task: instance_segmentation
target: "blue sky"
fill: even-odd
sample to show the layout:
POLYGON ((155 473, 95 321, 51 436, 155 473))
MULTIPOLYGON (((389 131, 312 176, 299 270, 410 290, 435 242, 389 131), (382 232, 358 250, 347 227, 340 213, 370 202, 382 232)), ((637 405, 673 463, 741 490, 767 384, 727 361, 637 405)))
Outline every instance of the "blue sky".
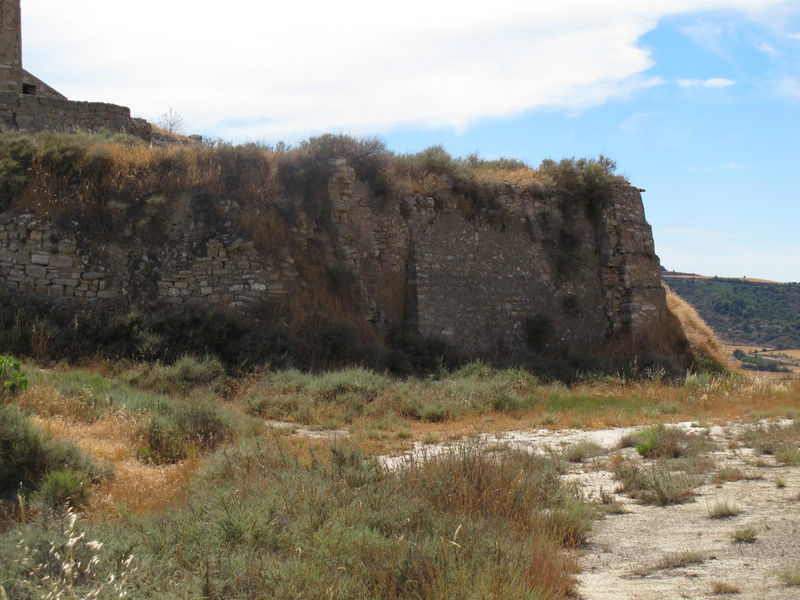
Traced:
POLYGON ((141 0, 134 7, 105 0, 23 0, 24 66, 71 98, 115 102, 152 121, 171 108, 183 115, 187 131, 231 140, 294 141, 326 131, 379 136, 393 151, 410 152, 440 143, 454 155, 512 156, 535 166, 544 158, 606 155, 617 161, 619 172, 641 187, 658 254, 667 268, 711 275, 760 277, 782 281, 800 281, 800 3, 795 0, 606 0, 454 2, 412 0, 387 6, 364 0, 282 3, 230 0, 221 14, 215 1, 141 0))

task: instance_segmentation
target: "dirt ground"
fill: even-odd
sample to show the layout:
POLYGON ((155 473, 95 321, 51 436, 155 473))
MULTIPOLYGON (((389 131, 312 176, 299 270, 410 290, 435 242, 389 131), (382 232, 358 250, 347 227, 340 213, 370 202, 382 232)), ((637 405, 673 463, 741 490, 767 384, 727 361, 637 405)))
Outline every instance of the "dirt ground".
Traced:
MULTIPOLYGON (((614 600, 698 599, 728 597, 768 600, 800 598, 800 588, 783 586, 777 575, 780 570, 800 563, 800 467, 779 466, 772 456, 755 457, 750 448, 729 448, 741 426, 715 426, 707 430, 717 449, 708 454, 715 466, 703 477, 708 482, 695 489, 697 495, 687 503, 663 507, 644 505, 615 491, 619 483, 611 477, 609 458, 614 455, 645 462, 633 448, 617 449, 622 436, 637 428, 621 428, 592 431, 569 430, 555 431, 518 431, 477 436, 478 442, 499 450, 505 447, 519 447, 535 451, 560 448, 583 440, 591 441, 609 449, 609 453, 586 462, 572 465, 567 477, 579 484, 588 499, 597 499, 601 491, 612 494, 625 507, 623 514, 610 514, 597 520, 588 541, 580 552, 579 595, 586 600, 614 600), (724 466, 737 467, 753 479, 712 483, 714 473, 724 466), (665 567, 665 558, 685 551, 698 553, 700 562, 681 567, 665 567), (709 511, 717 502, 727 502, 741 511, 738 515, 726 518, 710 518, 709 511), (756 540, 751 543, 733 542, 732 531, 751 527, 755 530, 756 540)), ((422 456, 431 456, 451 446, 418 444, 410 452, 422 456)), ((400 466, 407 456, 383 458, 389 468, 400 466)), ((704 430, 687 423, 674 424, 695 433, 704 430)))
MULTIPOLYGON (((734 466, 760 479, 705 484, 698 488, 696 498, 688 503, 663 507, 643 505, 617 494, 628 513, 609 515, 597 522, 580 558, 580 594, 587 600, 624 599, 719 598, 721 584, 740 591, 731 596, 764 600, 800 598, 800 588, 783 586, 776 575, 780 570, 800 562, 800 467, 779 467, 771 457, 761 457, 763 461, 754 461, 748 449, 733 450, 726 447, 733 432, 715 426, 711 435, 719 444, 719 450, 711 454, 717 469, 726 465, 734 466), (677 568, 664 568, 659 565, 668 555, 689 550, 701 553, 703 562, 677 568), (738 515, 726 518, 709 518, 709 511, 717 502, 727 502, 742 511, 738 515), (755 528, 757 538, 753 543, 733 542, 732 531, 749 527, 755 528)), ((577 475, 590 494, 605 479, 607 491, 615 489, 609 472, 601 470, 577 475)))

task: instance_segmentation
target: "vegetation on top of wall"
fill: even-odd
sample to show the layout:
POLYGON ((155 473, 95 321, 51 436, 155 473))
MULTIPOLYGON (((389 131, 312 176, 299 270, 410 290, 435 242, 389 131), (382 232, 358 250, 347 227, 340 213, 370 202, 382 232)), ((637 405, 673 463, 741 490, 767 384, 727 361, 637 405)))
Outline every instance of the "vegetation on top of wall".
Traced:
POLYGON ((603 211, 611 202, 613 198, 613 186, 616 162, 600 154, 599 159, 573 158, 563 159, 558 162, 546 158, 541 164, 539 169, 546 181, 546 187, 552 187, 558 196, 569 203, 581 205, 588 217, 595 221, 599 219, 603 211))
MULTIPOLYGON (((615 164, 608 158, 545 160, 537 171, 514 159, 483 160, 476 153, 463 158, 452 157, 442 146, 433 146, 415 154, 394 154, 378 139, 329 134, 311 138, 293 147, 281 143, 275 146, 253 144, 233 145, 223 142, 153 147, 134 137, 121 134, 64 134, 44 133, 35 136, 0 134, 0 211, 14 206, 35 212, 68 227, 79 217, 82 231, 113 238, 122 224, 147 211, 149 199, 155 196, 172 201, 188 193, 194 200, 205 198, 226 199, 237 203, 243 215, 259 217, 234 219, 237 226, 254 231, 264 223, 260 213, 276 212, 290 222, 300 207, 316 219, 326 219, 324 202, 330 170, 329 157, 344 157, 358 179, 369 183, 372 195, 386 200, 414 192, 429 196, 454 194, 467 200, 464 210, 497 209, 492 199, 510 183, 540 196, 551 195, 583 205, 590 216, 597 216, 610 199, 615 164), (87 227, 87 221, 94 221, 95 228, 87 227)), ((218 207, 206 207, 205 220, 223 219, 218 207)), ((194 210, 202 212, 202 202, 195 202, 194 210)))

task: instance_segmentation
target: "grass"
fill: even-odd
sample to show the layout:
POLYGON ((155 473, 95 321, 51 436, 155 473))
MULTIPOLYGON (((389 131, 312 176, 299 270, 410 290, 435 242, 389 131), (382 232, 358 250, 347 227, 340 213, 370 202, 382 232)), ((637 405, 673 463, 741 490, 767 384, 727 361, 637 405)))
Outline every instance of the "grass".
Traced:
POLYGON ((644 468, 629 462, 623 462, 612 467, 612 471, 616 479, 620 481, 621 489, 631 497, 638 499, 645 504, 653 504, 661 506, 686 502, 694 496, 695 481, 684 473, 679 473, 671 471, 662 465, 654 465, 644 468))
POLYGON ((742 528, 735 529, 731 534, 732 540, 736 543, 753 543, 757 541, 757 530, 753 527, 746 527, 742 528))
POLYGON ((734 504, 724 499, 716 501, 709 509, 708 514, 709 518, 717 519, 724 518, 729 518, 741 514, 742 510, 734 504))
POLYGON ((711 585, 711 593, 715 595, 736 594, 741 592, 740 588, 732 584, 722 581, 713 581, 711 585))
POLYGON ((50 499, 70 500, 76 503, 85 501, 85 495, 78 492, 78 488, 87 488, 90 480, 96 481, 110 474, 108 469, 103 467, 91 458, 81 453, 74 445, 62 440, 52 440, 46 432, 32 424, 29 418, 13 405, 0 405, 0 483, 0 498, 13 498, 19 494, 26 495, 39 489, 50 499))
MULTIPOLYGON (((35 413, 32 422, 49 428, 53 438, 71 438, 81 450, 115 466, 115 478, 88 481, 67 473, 52 478, 50 498, 93 491, 85 501, 87 537, 104 542, 94 583, 110 574, 132 551, 136 568, 125 583, 132 594, 144 597, 238 597, 253 593, 277 597, 371 597, 455 597, 467 593, 499 598, 563 598, 574 589, 572 558, 565 551, 582 545, 596 516, 624 510, 612 493, 602 493, 599 502, 589 502, 561 479, 566 457, 583 461, 604 448, 576 443, 553 456, 533 457, 499 441, 485 449, 468 443, 442 455, 438 447, 390 472, 368 455, 403 450, 416 441, 435 443, 469 440, 470 434, 538 426, 544 419, 559 427, 581 419, 586 427, 651 420, 642 408, 669 402, 686 410, 698 405, 710 421, 746 403, 730 400, 748 391, 756 404, 769 401, 776 408, 787 399, 779 387, 727 378, 689 377, 682 385, 668 386, 658 381, 585 380, 572 386, 544 382, 519 369, 498 370, 476 363, 426 379, 399 379, 363 368, 317 374, 296 370, 258 372, 236 381, 193 376, 194 364, 179 378, 166 368, 144 378, 142 374, 154 364, 96 363, 93 370, 25 367, 32 384, 12 400, 35 413), (297 436, 288 431, 266 432, 260 419, 265 416, 291 421, 305 428, 348 427, 352 448, 297 436), (440 407, 444 420, 422 418, 425 406, 440 407), (632 412, 618 411, 626 397, 636 406, 632 412)), ((664 505, 688 501, 708 462, 706 437, 668 427, 645 427, 648 458, 608 458, 623 491, 643 502, 664 505)), ((58 524, 43 513, 15 525, 45 561, 50 539, 58 540, 58 524)), ((27 597, 33 583, 12 572, 14 560, 0 566, 0 581, 17 581, 9 597, 27 597)), ((0 532, 0 554, 17 558, 16 540, 0 532)), ((31 516, 48 502, 45 495, 30 494, 31 516)), ((741 474, 719 470, 727 481, 741 474)), ((74 594, 88 593, 91 581, 74 594)), ((213 365, 198 372, 220 372, 213 365)))
POLYGON ((800 586, 800 563, 796 563, 785 567, 778 572, 778 579, 786 586, 800 586))
POLYGON ((596 443, 588 440, 583 440, 567 446, 563 449, 562 454, 563 458, 569 462, 579 463, 589 459, 607 454, 609 450, 596 443))
POLYGON ((680 551, 667 554, 658 562, 655 568, 660 570, 681 568, 696 564, 701 564, 706 560, 703 552, 687 549, 680 551))
POLYGON ((691 434, 677 427, 668 427, 661 424, 648 427, 622 437, 620 447, 635 447, 638 453, 645 458, 679 458, 696 456, 706 450, 707 443, 703 434, 691 434))
POLYGON ((718 484, 725 482, 730 482, 744 480, 754 480, 762 478, 758 473, 746 472, 736 466, 730 465, 725 465, 718 469, 713 478, 713 481, 718 484))
POLYGON ((800 451, 797 450, 800 443, 800 422, 796 421, 791 424, 783 426, 775 423, 761 424, 746 429, 737 437, 739 444, 753 448, 756 455, 774 455, 777 461, 788 466, 795 466, 800 464, 800 451))
MULTIPOLYGON (((76 597, 103 580, 132 554, 136 572, 127 576, 126 589, 133 596, 250 597, 419 598, 472 596, 506 598, 565 598, 574 591, 571 560, 559 549, 580 545, 592 523, 593 510, 560 481, 560 462, 510 450, 497 459, 472 446, 423 461, 413 461, 390 473, 354 449, 338 446, 305 459, 279 438, 268 441, 249 439, 214 454, 200 476, 185 509, 168 511, 150 518, 131 515, 116 524, 101 522, 88 526, 87 537, 103 541, 96 574, 75 584, 76 597)), ((59 524, 46 520, 20 525, 21 534, 35 564, 47 564, 48 539, 60 544, 59 524)), ((8 597, 26 597, 36 584, 14 560, 0 564, 0 580, 8 583, 8 597)), ((3 556, 17 556, 17 535, 0 537, 3 556)))

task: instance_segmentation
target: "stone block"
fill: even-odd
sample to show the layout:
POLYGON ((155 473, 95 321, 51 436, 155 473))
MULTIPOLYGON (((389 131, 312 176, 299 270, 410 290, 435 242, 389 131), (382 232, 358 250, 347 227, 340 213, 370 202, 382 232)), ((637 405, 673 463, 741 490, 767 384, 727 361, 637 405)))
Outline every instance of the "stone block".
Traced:
POLYGON ((63 254, 51 254, 49 260, 49 265, 53 267, 64 268, 72 267, 74 263, 73 257, 63 254))
POLYGON ((32 278, 37 279, 45 279, 47 274, 46 268, 42 266, 32 265, 28 265, 25 271, 26 275, 32 278))
POLYGON ((48 266, 50 261, 50 256, 46 254, 36 253, 32 253, 30 257, 31 263, 37 265, 41 265, 48 266))

